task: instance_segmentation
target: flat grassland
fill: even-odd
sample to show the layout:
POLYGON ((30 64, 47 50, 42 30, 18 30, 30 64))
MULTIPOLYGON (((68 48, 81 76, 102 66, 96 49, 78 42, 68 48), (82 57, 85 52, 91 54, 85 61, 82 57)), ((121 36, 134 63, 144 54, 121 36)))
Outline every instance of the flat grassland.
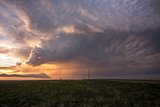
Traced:
POLYGON ((79 107, 77 106, 84 107, 93 107, 91 106, 98 107, 96 106, 105 107, 159 107, 160 105, 160 81, 138 80, 49 80, 43 81, 0 81, 0 107, 31 107, 29 106, 36 107, 69 107, 79 107))

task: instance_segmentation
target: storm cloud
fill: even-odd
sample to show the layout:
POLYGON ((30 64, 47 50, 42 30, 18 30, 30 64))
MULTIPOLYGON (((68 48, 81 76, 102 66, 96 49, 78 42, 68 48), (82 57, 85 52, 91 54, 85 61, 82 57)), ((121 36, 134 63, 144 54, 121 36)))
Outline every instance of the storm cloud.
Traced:
MULTIPOLYGON (((31 0, 5 0, 0 2, 0 37, 6 41, 10 40, 14 45, 14 50, 12 54, 24 57, 26 63, 33 66, 38 66, 47 63, 65 63, 74 62, 78 64, 80 69, 83 66, 94 69, 96 76, 99 73, 111 72, 116 75, 123 75, 129 73, 131 76, 133 71, 135 75, 145 74, 149 75, 155 72, 158 74, 160 69, 160 18, 160 1, 158 0, 95 0, 85 0, 87 1, 79 0, 31 0), (124 71, 124 73, 120 73, 118 72, 124 71)), ((7 50, 12 50, 3 46, 0 50, 1 53, 11 53, 7 50)))
POLYGON ((147 32, 141 33, 135 33, 131 34, 128 32, 122 32, 111 30, 110 31, 99 33, 75 34, 66 34, 62 33, 55 37, 48 40, 45 40, 41 42, 41 47, 36 47, 32 50, 30 55, 29 60, 27 63, 35 66, 52 61, 53 62, 57 62, 57 61, 61 62, 66 61, 77 61, 85 65, 92 66, 108 66, 108 65, 112 67, 116 66, 123 66, 123 68, 128 67, 144 67, 148 66, 152 68, 154 66, 159 68, 160 58, 160 50, 158 46, 160 45, 159 38, 156 32, 159 32, 157 31, 152 31, 154 32, 151 37, 147 32))

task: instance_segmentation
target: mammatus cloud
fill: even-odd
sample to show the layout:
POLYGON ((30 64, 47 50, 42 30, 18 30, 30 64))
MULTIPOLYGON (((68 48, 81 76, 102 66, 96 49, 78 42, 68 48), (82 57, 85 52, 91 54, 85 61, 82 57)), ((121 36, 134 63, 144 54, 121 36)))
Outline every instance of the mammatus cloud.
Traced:
POLYGON ((43 73, 37 74, 10 74, 2 73, 1 75, 0 73, 0 77, 18 77, 31 78, 51 78, 49 76, 43 73))
POLYGON ((99 73, 111 72, 118 75, 131 72, 136 75, 144 74, 148 75, 154 73, 158 74, 160 69, 159 65, 160 61, 160 36, 159 38, 160 22, 159 18, 160 16, 160 1, 158 0, 110 0, 88 0, 84 1, 80 0, 63 0, 59 1, 55 0, 37 0, 33 1, 21 0, 2 0, 0 3, 0 40, 6 41, 0 44, 0 53, 3 53, 11 55, 18 56, 29 65, 38 66, 47 63, 65 63, 74 62, 78 64, 80 69, 83 65, 87 68, 92 67, 98 76, 99 73), (7 44, 9 40, 10 45, 7 44))

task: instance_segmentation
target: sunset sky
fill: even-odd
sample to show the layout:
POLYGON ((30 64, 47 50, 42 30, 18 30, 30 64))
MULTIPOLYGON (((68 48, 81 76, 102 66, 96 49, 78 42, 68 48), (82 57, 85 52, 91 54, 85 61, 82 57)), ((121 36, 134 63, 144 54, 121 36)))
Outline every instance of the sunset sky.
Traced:
POLYGON ((115 79, 126 78, 133 79, 131 78, 142 79, 155 79, 160 78, 160 0, 0 0, 0 80, 35 79, 57 79, 61 78, 68 79, 87 79, 88 69, 91 73, 91 78, 96 79, 98 78, 103 79, 115 79))

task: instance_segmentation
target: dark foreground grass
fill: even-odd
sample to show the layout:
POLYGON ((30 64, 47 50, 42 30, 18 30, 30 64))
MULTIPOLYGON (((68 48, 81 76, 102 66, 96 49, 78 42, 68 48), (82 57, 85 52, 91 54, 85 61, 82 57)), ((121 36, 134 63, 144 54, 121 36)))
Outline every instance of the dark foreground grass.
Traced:
POLYGON ((159 107, 160 105, 160 86, 159 81, 155 82, 156 81, 140 81, 142 82, 135 81, 115 80, 64 80, 60 81, 0 81, 0 107, 28 107, 32 106, 41 107, 54 107, 58 106, 63 107, 69 106, 74 107, 80 106, 85 107, 95 106, 95 107, 99 106, 110 107, 133 107, 131 106, 140 107, 159 107))

